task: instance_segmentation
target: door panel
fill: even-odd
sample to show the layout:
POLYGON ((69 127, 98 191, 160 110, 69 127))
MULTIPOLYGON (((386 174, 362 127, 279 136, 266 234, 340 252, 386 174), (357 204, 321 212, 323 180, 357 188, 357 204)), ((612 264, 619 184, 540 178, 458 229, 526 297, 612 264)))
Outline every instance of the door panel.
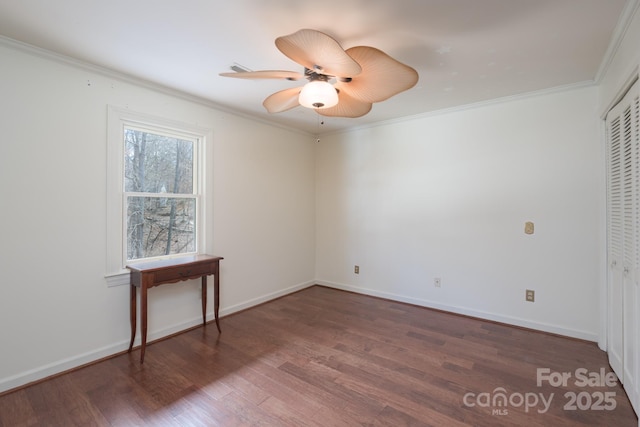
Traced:
POLYGON ((636 412, 640 412, 640 345, 639 341, 640 327, 640 288, 640 110, 640 84, 636 81, 624 98, 609 112, 606 119, 607 133, 607 238, 609 270, 608 274, 607 311, 607 350, 611 367, 618 376, 636 412))
POLYGON ((621 130, 622 121, 620 117, 620 103, 607 115, 608 163, 608 189, 607 194, 608 214, 607 218, 608 226, 608 259, 609 263, 608 286, 608 325, 607 346, 610 365, 619 378, 623 380, 623 293, 624 271, 623 262, 624 240, 623 209, 624 181, 622 176, 623 166, 623 152, 621 130))

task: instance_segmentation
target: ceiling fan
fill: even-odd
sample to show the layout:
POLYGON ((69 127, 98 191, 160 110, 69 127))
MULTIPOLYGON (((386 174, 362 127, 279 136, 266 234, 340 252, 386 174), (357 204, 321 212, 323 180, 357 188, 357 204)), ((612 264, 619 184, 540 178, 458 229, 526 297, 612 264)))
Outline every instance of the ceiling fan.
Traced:
POLYGON ((414 86, 418 80, 418 73, 412 68, 394 59, 385 53, 375 48, 367 46, 358 46, 344 50, 338 42, 327 34, 312 29, 302 29, 292 34, 276 38, 275 45, 283 54, 304 67, 304 73, 276 70, 228 72, 220 76, 249 79, 264 79, 309 80, 304 86, 287 89, 274 93, 264 100, 263 105, 269 113, 283 112, 300 105, 314 109, 320 114, 326 116, 355 118, 367 114, 371 109, 373 103, 383 101, 414 86))

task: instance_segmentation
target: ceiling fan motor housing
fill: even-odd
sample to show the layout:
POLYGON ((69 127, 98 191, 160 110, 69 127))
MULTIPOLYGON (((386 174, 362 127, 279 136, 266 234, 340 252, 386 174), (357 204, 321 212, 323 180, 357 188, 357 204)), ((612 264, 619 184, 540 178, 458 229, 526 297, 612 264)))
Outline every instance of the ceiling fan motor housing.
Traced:
MULTIPOLYGON (((330 79, 334 77, 334 76, 327 75, 315 70, 305 68, 305 76, 310 82, 313 81, 323 81, 328 82, 330 79)), ((313 67, 316 68, 321 69, 321 67, 317 66, 313 67)))

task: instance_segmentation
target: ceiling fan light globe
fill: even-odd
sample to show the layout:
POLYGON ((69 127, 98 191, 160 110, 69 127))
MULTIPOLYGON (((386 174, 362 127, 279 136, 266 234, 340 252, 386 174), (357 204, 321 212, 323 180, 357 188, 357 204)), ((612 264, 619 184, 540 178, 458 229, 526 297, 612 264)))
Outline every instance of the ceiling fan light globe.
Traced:
POLYGON ((311 81, 304 86, 299 95, 298 101, 302 106, 313 109, 320 109, 334 107, 338 102, 338 95, 336 89, 329 83, 325 81, 311 81))

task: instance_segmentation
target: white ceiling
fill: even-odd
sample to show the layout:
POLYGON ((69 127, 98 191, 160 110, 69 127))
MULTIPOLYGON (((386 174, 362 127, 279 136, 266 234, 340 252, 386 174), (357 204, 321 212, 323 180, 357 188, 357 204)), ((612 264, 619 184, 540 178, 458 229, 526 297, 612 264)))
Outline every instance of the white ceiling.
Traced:
POLYGON ((146 80, 202 98, 222 107, 314 133, 319 133, 462 106, 503 97, 596 81, 628 0, 227 0, 0 0, 0 35, 146 80), (369 114, 358 119, 324 118, 323 125, 314 111, 300 107, 278 114, 267 114, 262 105, 263 99, 273 92, 297 85, 302 82, 229 79, 217 75, 236 63, 253 70, 276 69, 302 71, 302 67, 282 55, 274 45, 274 39, 304 28, 320 30, 336 38, 344 48, 360 45, 374 46, 418 71, 421 78, 415 87, 375 106, 369 114))

